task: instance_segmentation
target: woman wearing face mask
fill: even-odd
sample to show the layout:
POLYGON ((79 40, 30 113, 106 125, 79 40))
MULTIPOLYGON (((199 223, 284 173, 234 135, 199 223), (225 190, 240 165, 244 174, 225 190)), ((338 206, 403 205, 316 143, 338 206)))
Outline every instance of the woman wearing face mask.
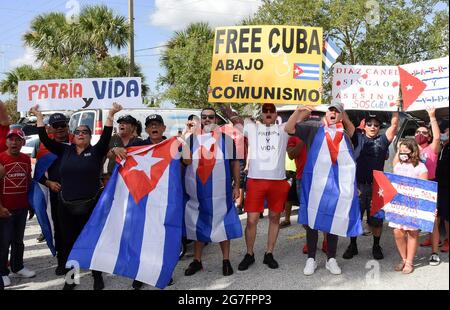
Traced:
MULTIPOLYGON (((400 142, 394 162, 393 172, 396 174, 409 177, 428 180, 428 172, 426 167, 420 160, 420 154, 418 144, 413 140, 409 139, 400 142)), ((390 222, 389 226, 394 228, 394 235, 397 247, 402 260, 395 268, 396 271, 400 271, 405 274, 409 274, 414 270, 413 263, 417 251, 419 230, 403 225, 397 224, 390 222)))

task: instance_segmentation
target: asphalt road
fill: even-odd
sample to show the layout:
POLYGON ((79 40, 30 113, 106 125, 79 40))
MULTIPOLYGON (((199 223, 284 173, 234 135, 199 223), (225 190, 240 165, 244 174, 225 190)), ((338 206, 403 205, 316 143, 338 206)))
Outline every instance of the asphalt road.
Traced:
MULTIPOLYGON (((449 264, 448 253, 441 253, 441 264, 437 266, 427 265, 431 248, 419 248, 415 262, 415 270, 412 274, 404 275, 393 270, 399 258, 394 242, 392 230, 386 224, 381 242, 386 259, 379 261, 373 261, 371 256, 372 236, 363 236, 358 239, 359 255, 350 260, 345 260, 341 257, 349 242, 343 238, 339 240, 337 260, 343 272, 338 276, 330 274, 325 268, 326 255, 319 250, 317 254, 318 268, 315 274, 307 277, 302 274, 307 257, 300 251, 306 241, 305 232, 302 226, 296 223, 297 216, 293 215, 291 219, 293 225, 280 231, 274 256, 280 265, 280 269, 272 270, 262 263, 267 238, 268 218, 260 220, 255 248, 256 263, 244 272, 236 270, 246 251, 244 238, 232 241, 231 262, 235 271, 234 275, 227 277, 222 276, 222 259, 219 244, 210 244, 204 249, 203 260, 204 270, 190 277, 184 276, 184 271, 192 260, 193 244, 188 245, 188 251, 176 268, 173 276, 175 283, 166 290, 184 289, 188 290, 198 289, 213 290, 263 290, 267 289, 284 290, 364 290, 368 289, 383 290, 449 290, 449 264)), ((12 279, 12 285, 8 290, 58 290, 62 288, 64 279, 55 275, 56 259, 52 257, 45 243, 37 243, 36 239, 40 231, 38 223, 33 219, 27 223, 25 235, 25 266, 36 271, 37 277, 30 279, 12 279)), ((106 289, 126 290, 131 288, 132 279, 109 275, 104 275, 106 289)), ((76 289, 92 290, 93 281, 89 271, 82 271, 80 282, 76 289)), ((241 215, 242 223, 245 228, 245 215, 241 215)), ((156 289, 147 285, 142 289, 156 289)), ((319 238, 319 248, 322 241, 322 234, 319 238)))

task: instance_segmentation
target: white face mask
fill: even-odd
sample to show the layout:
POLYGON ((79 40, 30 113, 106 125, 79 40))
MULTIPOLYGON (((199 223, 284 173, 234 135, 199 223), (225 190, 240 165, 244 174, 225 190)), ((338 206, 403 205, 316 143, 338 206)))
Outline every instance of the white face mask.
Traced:
POLYGON ((440 136, 440 140, 444 142, 445 142, 449 140, 449 133, 441 133, 440 136))
POLYGON ((409 155, 405 154, 400 154, 399 157, 400 161, 404 162, 408 161, 409 157, 409 155))

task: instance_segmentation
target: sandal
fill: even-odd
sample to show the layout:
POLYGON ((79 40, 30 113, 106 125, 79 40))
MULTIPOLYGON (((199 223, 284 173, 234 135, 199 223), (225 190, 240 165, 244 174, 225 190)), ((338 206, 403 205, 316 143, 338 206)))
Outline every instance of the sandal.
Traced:
POLYGON ((403 260, 397 264, 394 269, 395 271, 399 272, 403 270, 405 265, 406 261, 405 259, 401 259, 403 260))
POLYGON ((280 228, 284 228, 290 226, 291 224, 291 222, 289 221, 285 221, 287 220, 284 221, 279 224, 280 226, 280 228))
POLYGON ((409 274, 413 272, 414 268, 413 264, 411 262, 405 261, 405 265, 402 271, 403 274, 409 274))

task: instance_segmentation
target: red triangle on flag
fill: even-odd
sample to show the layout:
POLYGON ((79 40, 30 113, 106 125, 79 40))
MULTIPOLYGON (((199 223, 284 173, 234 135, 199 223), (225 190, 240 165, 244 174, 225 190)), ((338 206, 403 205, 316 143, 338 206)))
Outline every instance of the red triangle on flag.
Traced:
POLYGON ((369 213, 373 216, 396 196, 398 192, 397 191, 383 172, 374 170, 373 173, 372 201, 371 212, 369 213))
POLYGON ((296 64, 294 64, 293 78, 295 78, 302 74, 304 71, 301 67, 296 64))
POLYGON ((405 70, 400 67, 399 66, 400 79, 403 101, 403 109, 406 111, 415 101, 422 93, 426 88, 427 84, 422 81, 418 78, 412 75, 405 70))

